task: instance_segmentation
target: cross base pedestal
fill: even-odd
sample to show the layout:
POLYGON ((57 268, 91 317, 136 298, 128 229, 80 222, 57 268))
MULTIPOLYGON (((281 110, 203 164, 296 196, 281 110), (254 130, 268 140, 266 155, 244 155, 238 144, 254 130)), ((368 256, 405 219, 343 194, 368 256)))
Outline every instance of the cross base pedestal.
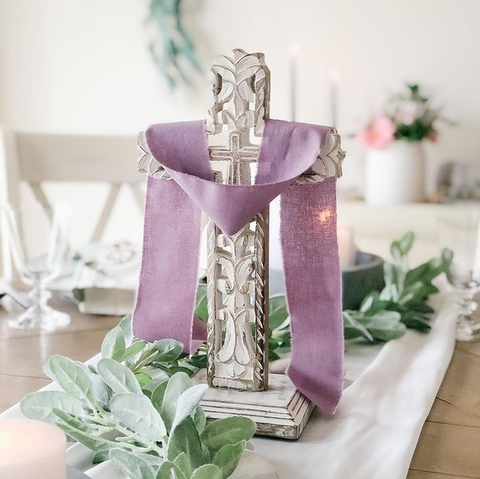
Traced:
MULTIPOLYGON (((287 376, 283 374, 269 374, 269 388, 265 391, 244 391, 220 388, 209 388, 201 404, 208 419, 219 419, 231 416, 239 416, 251 418, 257 425, 257 435, 265 435, 294 440, 299 438, 315 406, 295 387, 287 376)), ((194 376, 194 381, 200 383, 206 383, 206 370, 202 370, 194 376)))

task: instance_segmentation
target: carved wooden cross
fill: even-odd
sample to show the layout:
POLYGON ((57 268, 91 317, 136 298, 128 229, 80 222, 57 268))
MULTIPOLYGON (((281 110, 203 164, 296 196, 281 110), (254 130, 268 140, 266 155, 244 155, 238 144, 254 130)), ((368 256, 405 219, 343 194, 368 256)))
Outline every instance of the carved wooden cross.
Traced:
MULTIPOLYGON (((269 210, 268 206, 238 232, 231 236, 225 234, 210 220, 207 229, 208 242, 207 295, 209 317, 208 324, 208 355, 207 380, 210 386, 202 403, 208 418, 214 419, 233 414, 247 416, 257 422, 257 433, 294 439, 299 437, 314 406, 291 382, 284 374, 272 374, 270 378, 271 387, 266 391, 269 382, 268 367, 268 278, 269 210)), ((227 168, 214 168, 215 181, 235 185, 252 183, 251 165, 258 159, 259 147, 250 142, 252 136, 261 137, 269 113, 270 73, 264 62, 264 55, 260 53, 249 54, 237 48, 232 57, 219 57, 212 67, 214 102, 209 114, 206 126, 207 133, 211 135, 227 133, 223 146, 209 146, 212 162, 226 164, 227 168)), ((341 163, 344 157, 338 133, 328 136, 314 166, 295 181, 299 185, 312 184, 333 176, 341 177, 341 163)), ((139 162, 139 168, 155 179, 171 180, 169 175, 150 153, 144 135, 139 136, 139 145, 144 154, 139 162)), ((201 371, 198 380, 204 380, 201 371)))
MULTIPOLYGON (((208 381, 211 386, 257 391, 264 390, 268 383, 268 342, 267 338, 268 302, 268 206, 233 237, 226 235, 211 221, 208 226, 208 246, 207 293, 209 313, 208 332, 208 381)), ((250 135, 261 136, 269 111, 269 71, 264 62, 263 53, 248 54, 242 50, 236 49, 233 58, 219 57, 211 69, 214 74, 214 104, 210 112, 206 130, 211 134, 227 133, 226 146, 210 146, 210 156, 213 161, 227 162, 227 175, 223 180, 219 174, 216 179, 229 185, 252 184, 251 164, 258 159, 259 147, 250 142, 250 135)))

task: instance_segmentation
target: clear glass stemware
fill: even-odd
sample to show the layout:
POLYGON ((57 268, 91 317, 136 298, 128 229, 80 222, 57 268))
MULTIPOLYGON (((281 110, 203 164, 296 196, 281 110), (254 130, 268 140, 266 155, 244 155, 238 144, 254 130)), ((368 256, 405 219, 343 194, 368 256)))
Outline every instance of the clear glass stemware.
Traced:
POLYGON ((451 270, 453 282, 459 297, 457 304, 458 313, 456 335, 457 341, 480 341, 480 323, 477 319, 475 313, 478 307, 476 296, 480 291, 480 246, 479 227, 480 215, 473 213, 463 217, 439 219, 439 232, 441 245, 453 251, 454 255, 451 270))
POLYGON ((67 236, 71 213, 70 207, 66 205, 54 205, 49 216, 40 207, 21 208, 17 209, 7 204, 3 209, 3 213, 6 217, 6 231, 14 264, 22 280, 31 287, 29 295, 32 304, 24 313, 9 320, 9 326, 20 329, 38 329, 49 331, 68 326, 72 320, 68 314, 55 310, 48 306, 48 301, 51 295, 47 288, 47 283, 59 273, 67 247, 67 236))

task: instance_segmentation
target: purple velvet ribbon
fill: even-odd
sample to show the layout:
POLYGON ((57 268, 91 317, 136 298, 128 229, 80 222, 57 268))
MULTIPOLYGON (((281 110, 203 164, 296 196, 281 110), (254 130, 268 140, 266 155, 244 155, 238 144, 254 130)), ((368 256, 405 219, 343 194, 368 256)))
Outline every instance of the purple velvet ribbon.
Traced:
POLYGON ((331 128, 313 125, 270 120, 265 126, 258 162, 258 170, 255 185, 222 185, 213 181, 204 121, 153 125, 146 130, 146 140, 152 154, 172 177, 173 181, 148 179, 142 266, 133 323, 135 336, 149 340, 172 338, 182 341, 189 352, 194 352, 205 337, 204 327, 193 318, 197 281, 201 213, 202 209, 228 236, 236 233, 277 196, 281 194, 281 238, 284 260, 287 300, 292 323, 292 359, 287 373, 295 386, 325 412, 332 415, 341 396, 343 377, 343 328, 341 308, 341 280, 336 233, 336 180, 331 178, 316 184, 305 186, 293 185, 295 179, 313 165, 331 128))

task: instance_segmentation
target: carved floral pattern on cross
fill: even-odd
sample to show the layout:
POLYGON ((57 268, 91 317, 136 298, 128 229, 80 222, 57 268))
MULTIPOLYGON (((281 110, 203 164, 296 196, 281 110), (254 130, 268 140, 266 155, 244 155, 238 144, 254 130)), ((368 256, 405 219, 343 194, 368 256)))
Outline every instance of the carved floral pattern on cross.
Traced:
MULTIPOLYGON (((218 361, 223 364, 225 374, 235 379, 243 378, 249 370, 248 366, 255 354, 255 346, 251 326, 255 321, 255 311, 252 299, 255 288, 254 269, 254 251, 255 232, 250 222, 246 227, 234 236, 218 235, 216 243, 218 291, 222 298, 220 302, 223 306, 218 310, 218 315, 222 322, 222 330, 225 334, 225 339, 217 355, 218 361)), ((248 379, 253 380, 253 376, 248 379)))

